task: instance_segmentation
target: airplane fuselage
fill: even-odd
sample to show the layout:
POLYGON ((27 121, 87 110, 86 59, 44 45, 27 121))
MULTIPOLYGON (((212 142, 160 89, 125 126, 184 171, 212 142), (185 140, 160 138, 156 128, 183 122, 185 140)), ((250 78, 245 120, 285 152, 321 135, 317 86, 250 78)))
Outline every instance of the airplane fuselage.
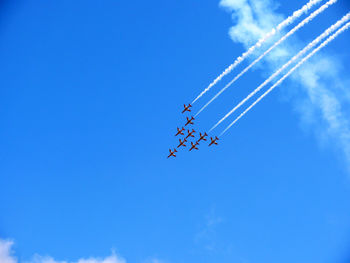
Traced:
POLYGON ((178 131, 176 135, 174 136, 178 136, 179 134, 184 135, 182 132, 183 131, 178 131))
POLYGON ((217 145, 217 144, 216 140, 214 140, 208 145, 211 146, 213 144, 217 145))
POLYGON ((194 120, 193 116, 189 119, 187 116, 187 123, 184 125, 187 126, 188 124, 192 124, 192 125, 195 123, 191 122, 194 120))
POLYGON ((177 149, 178 148, 182 146, 186 147, 185 146, 187 145, 183 144, 186 142, 182 142, 178 145, 177 149))
POLYGON ((193 133, 194 132, 190 133, 186 136, 186 140, 188 137, 194 137, 193 133))
POLYGON ((192 147, 191 147, 189 151, 190 151, 194 149, 198 150, 198 148, 196 146, 200 144, 197 142, 194 144, 191 142, 192 147))
POLYGON ((185 111, 191 112, 190 107, 192 107, 192 106, 190 103, 188 106, 184 105, 184 110, 181 112, 183 113, 187 112, 185 111))
POLYGON ((169 154, 168 158, 172 157, 171 156, 175 157, 177 156, 173 153, 169 154))
POLYGON ((203 136, 204 137, 200 137, 198 141, 199 142, 202 140, 206 141, 205 137, 203 136))

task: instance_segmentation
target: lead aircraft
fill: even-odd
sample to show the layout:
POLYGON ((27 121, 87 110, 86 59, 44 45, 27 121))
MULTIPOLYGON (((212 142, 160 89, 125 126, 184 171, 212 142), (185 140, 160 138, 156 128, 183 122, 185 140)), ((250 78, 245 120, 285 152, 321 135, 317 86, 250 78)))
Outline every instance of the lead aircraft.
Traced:
POLYGON ((184 105, 184 110, 181 112, 183 113, 187 112, 185 111, 191 112, 191 109, 189 109, 193 106, 190 104, 189 103, 187 107, 185 103, 184 105))

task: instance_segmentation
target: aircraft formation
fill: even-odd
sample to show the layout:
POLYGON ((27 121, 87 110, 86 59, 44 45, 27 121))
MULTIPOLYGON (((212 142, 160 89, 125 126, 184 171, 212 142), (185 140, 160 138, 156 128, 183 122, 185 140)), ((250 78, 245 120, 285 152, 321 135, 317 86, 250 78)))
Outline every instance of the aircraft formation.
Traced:
MULTIPOLYGON (((182 114, 191 112, 192 106, 210 90, 215 87, 224 77, 232 72, 241 64, 245 68, 236 73, 230 82, 214 94, 194 116, 186 117, 186 121, 182 129, 178 128, 175 137, 183 137, 179 139, 179 145, 173 150, 170 149, 168 158, 172 157, 176 157, 177 150, 188 147, 190 151, 198 150, 202 144, 207 140, 208 134, 205 132, 199 134, 199 138, 196 139, 196 133, 195 129, 191 129, 194 124, 195 119, 226 90, 235 84, 243 75, 248 74, 251 68, 261 61, 290 37, 313 20, 320 14, 336 3, 339 0, 307 0, 309 1, 296 11, 292 12, 290 16, 276 25, 256 42, 239 56, 221 73, 189 104, 183 107, 182 114), (246 61, 249 56, 257 51, 261 54, 251 61, 246 61), (292 27, 293 23, 298 21, 299 17, 306 15, 308 16, 292 27), (312 8, 318 4, 322 4, 315 11, 308 13, 312 8), (249 62, 244 66, 243 61, 249 62), (271 37, 272 42, 268 42, 271 37)), ((311 58, 314 56, 345 31, 350 30, 350 12, 347 13, 331 25, 322 33, 316 37, 297 53, 281 66, 237 104, 212 126, 208 133, 218 128, 227 119, 232 115, 235 116, 231 122, 219 135, 220 138, 234 125, 274 89, 282 84, 286 79, 311 58), (244 109, 243 107, 252 97, 256 97, 254 101, 244 109), (255 95, 259 92, 264 92, 261 94, 255 95), (271 85, 268 89, 267 85, 271 85)), ((210 138, 209 146, 217 145, 219 138, 215 136, 210 138)))
MULTIPOLYGON (((172 150, 170 148, 168 158, 172 157, 176 157, 176 154, 181 147, 184 148, 188 147, 189 151, 195 150, 199 150, 200 149, 196 146, 199 146, 201 141, 203 142, 207 141, 208 134, 205 132, 202 134, 200 131, 198 139, 190 142, 189 140, 196 137, 195 135, 196 131, 192 128, 192 131, 189 127, 190 125, 194 125, 194 121, 195 119, 192 115, 190 118, 186 116, 186 121, 184 125, 181 129, 177 127, 177 132, 175 133, 175 137, 181 137, 181 135, 183 139, 179 138, 179 143, 177 147, 172 150)), ((189 103, 188 105, 184 104, 184 108, 182 112, 183 115, 187 112, 191 112, 191 109, 189 109, 193 106, 189 103)), ((218 145, 217 141, 220 139, 216 136, 215 137, 215 138, 210 137, 211 142, 207 145, 209 146, 214 145, 218 145)))

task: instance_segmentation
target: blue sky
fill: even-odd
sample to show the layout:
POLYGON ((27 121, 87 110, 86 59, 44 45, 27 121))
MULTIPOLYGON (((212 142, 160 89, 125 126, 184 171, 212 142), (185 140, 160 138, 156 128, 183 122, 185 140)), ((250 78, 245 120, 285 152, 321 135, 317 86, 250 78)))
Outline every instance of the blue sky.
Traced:
MULTIPOLYGON (((180 152, 177 159, 166 159, 169 147, 176 146, 175 128, 183 123, 182 105, 191 101, 249 45, 249 40, 232 41, 236 36, 228 34, 231 27, 241 25, 237 15, 241 10, 224 8, 220 1, 111 1, 31 1, 2 1, 0 27, 0 72, 1 76, 0 113, 0 239, 13 241, 12 254, 20 262, 33 262, 34 255, 49 256, 57 261, 76 262, 82 258, 106 258, 114 251, 121 262, 123 258, 127 263, 192 262, 240 262, 244 263, 299 262, 348 262, 350 257, 349 160, 346 154, 346 141, 339 139, 338 129, 330 127, 324 110, 298 79, 316 68, 326 65, 332 76, 317 77, 323 95, 330 91, 342 107, 342 124, 346 125, 350 113, 348 88, 350 32, 344 33, 303 69, 265 99, 225 135, 216 149, 204 146, 196 153, 180 152)), ((271 58, 244 77, 197 118, 199 130, 207 130, 241 99, 269 76, 276 64, 271 58)), ((350 10, 350 4, 344 0, 340 1, 291 38, 283 48, 292 51, 297 50, 350 10)), ((266 13, 266 19, 274 19, 276 14, 286 17, 307 1, 273 1, 274 9, 266 13)), ((196 110, 218 91, 218 87, 194 105, 196 110)))

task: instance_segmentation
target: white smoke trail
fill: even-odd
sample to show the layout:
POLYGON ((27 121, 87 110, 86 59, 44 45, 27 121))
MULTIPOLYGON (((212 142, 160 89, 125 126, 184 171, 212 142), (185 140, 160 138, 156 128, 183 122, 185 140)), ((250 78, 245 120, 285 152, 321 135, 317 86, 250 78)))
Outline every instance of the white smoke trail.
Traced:
POLYGON ((257 63, 261 60, 267 55, 275 48, 296 32, 298 30, 314 19, 317 15, 321 14, 324 11, 331 5, 337 2, 339 0, 329 0, 328 2, 323 5, 302 21, 276 42, 267 50, 242 71, 230 82, 222 89, 206 104, 201 108, 195 116, 199 115, 200 111, 201 112, 211 103, 222 93, 235 82, 244 74, 257 63))
POLYGON ((234 61, 235 62, 223 71, 225 72, 222 73, 211 83, 209 85, 206 89, 202 91, 192 103, 193 104, 208 91, 218 82, 226 75, 229 73, 238 65, 248 56, 253 53, 255 49, 259 47, 271 37, 273 36, 284 28, 292 23, 303 14, 309 11, 313 6, 324 0, 311 0, 300 9, 296 11, 290 16, 279 24, 276 28, 274 28, 257 42, 256 44, 251 47, 234 61))
POLYGON ((323 39, 327 37, 341 26, 350 19, 350 12, 349 12, 334 24, 331 26, 315 39, 304 48, 296 55, 293 57, 286 63, 274 73, 259 86, 245 98, 239 103, 229 112, 215 125, 214 125, 212 129, 214 129, 222 122, 232 114, 248 100, 258 92, 270 82, 277 76, 298 59, 309 51, 322 41, 323 39))
POLYGON ((241 118, 251 109, 261 100, 267 95, 276 87, 282 83, 285 79, 297 69, 304 63, 328 44, 332 41, 339 35, 345 31, 350 28, 350 22, 349 22, 341 28, 336 32, 325 40, 320 46, 316 48, 308 55, 304 58, 295 66, 289 71, 280 79, 269 89, 254 102, 231 123, 220 135, 221 136, 231 127, 241 118))

